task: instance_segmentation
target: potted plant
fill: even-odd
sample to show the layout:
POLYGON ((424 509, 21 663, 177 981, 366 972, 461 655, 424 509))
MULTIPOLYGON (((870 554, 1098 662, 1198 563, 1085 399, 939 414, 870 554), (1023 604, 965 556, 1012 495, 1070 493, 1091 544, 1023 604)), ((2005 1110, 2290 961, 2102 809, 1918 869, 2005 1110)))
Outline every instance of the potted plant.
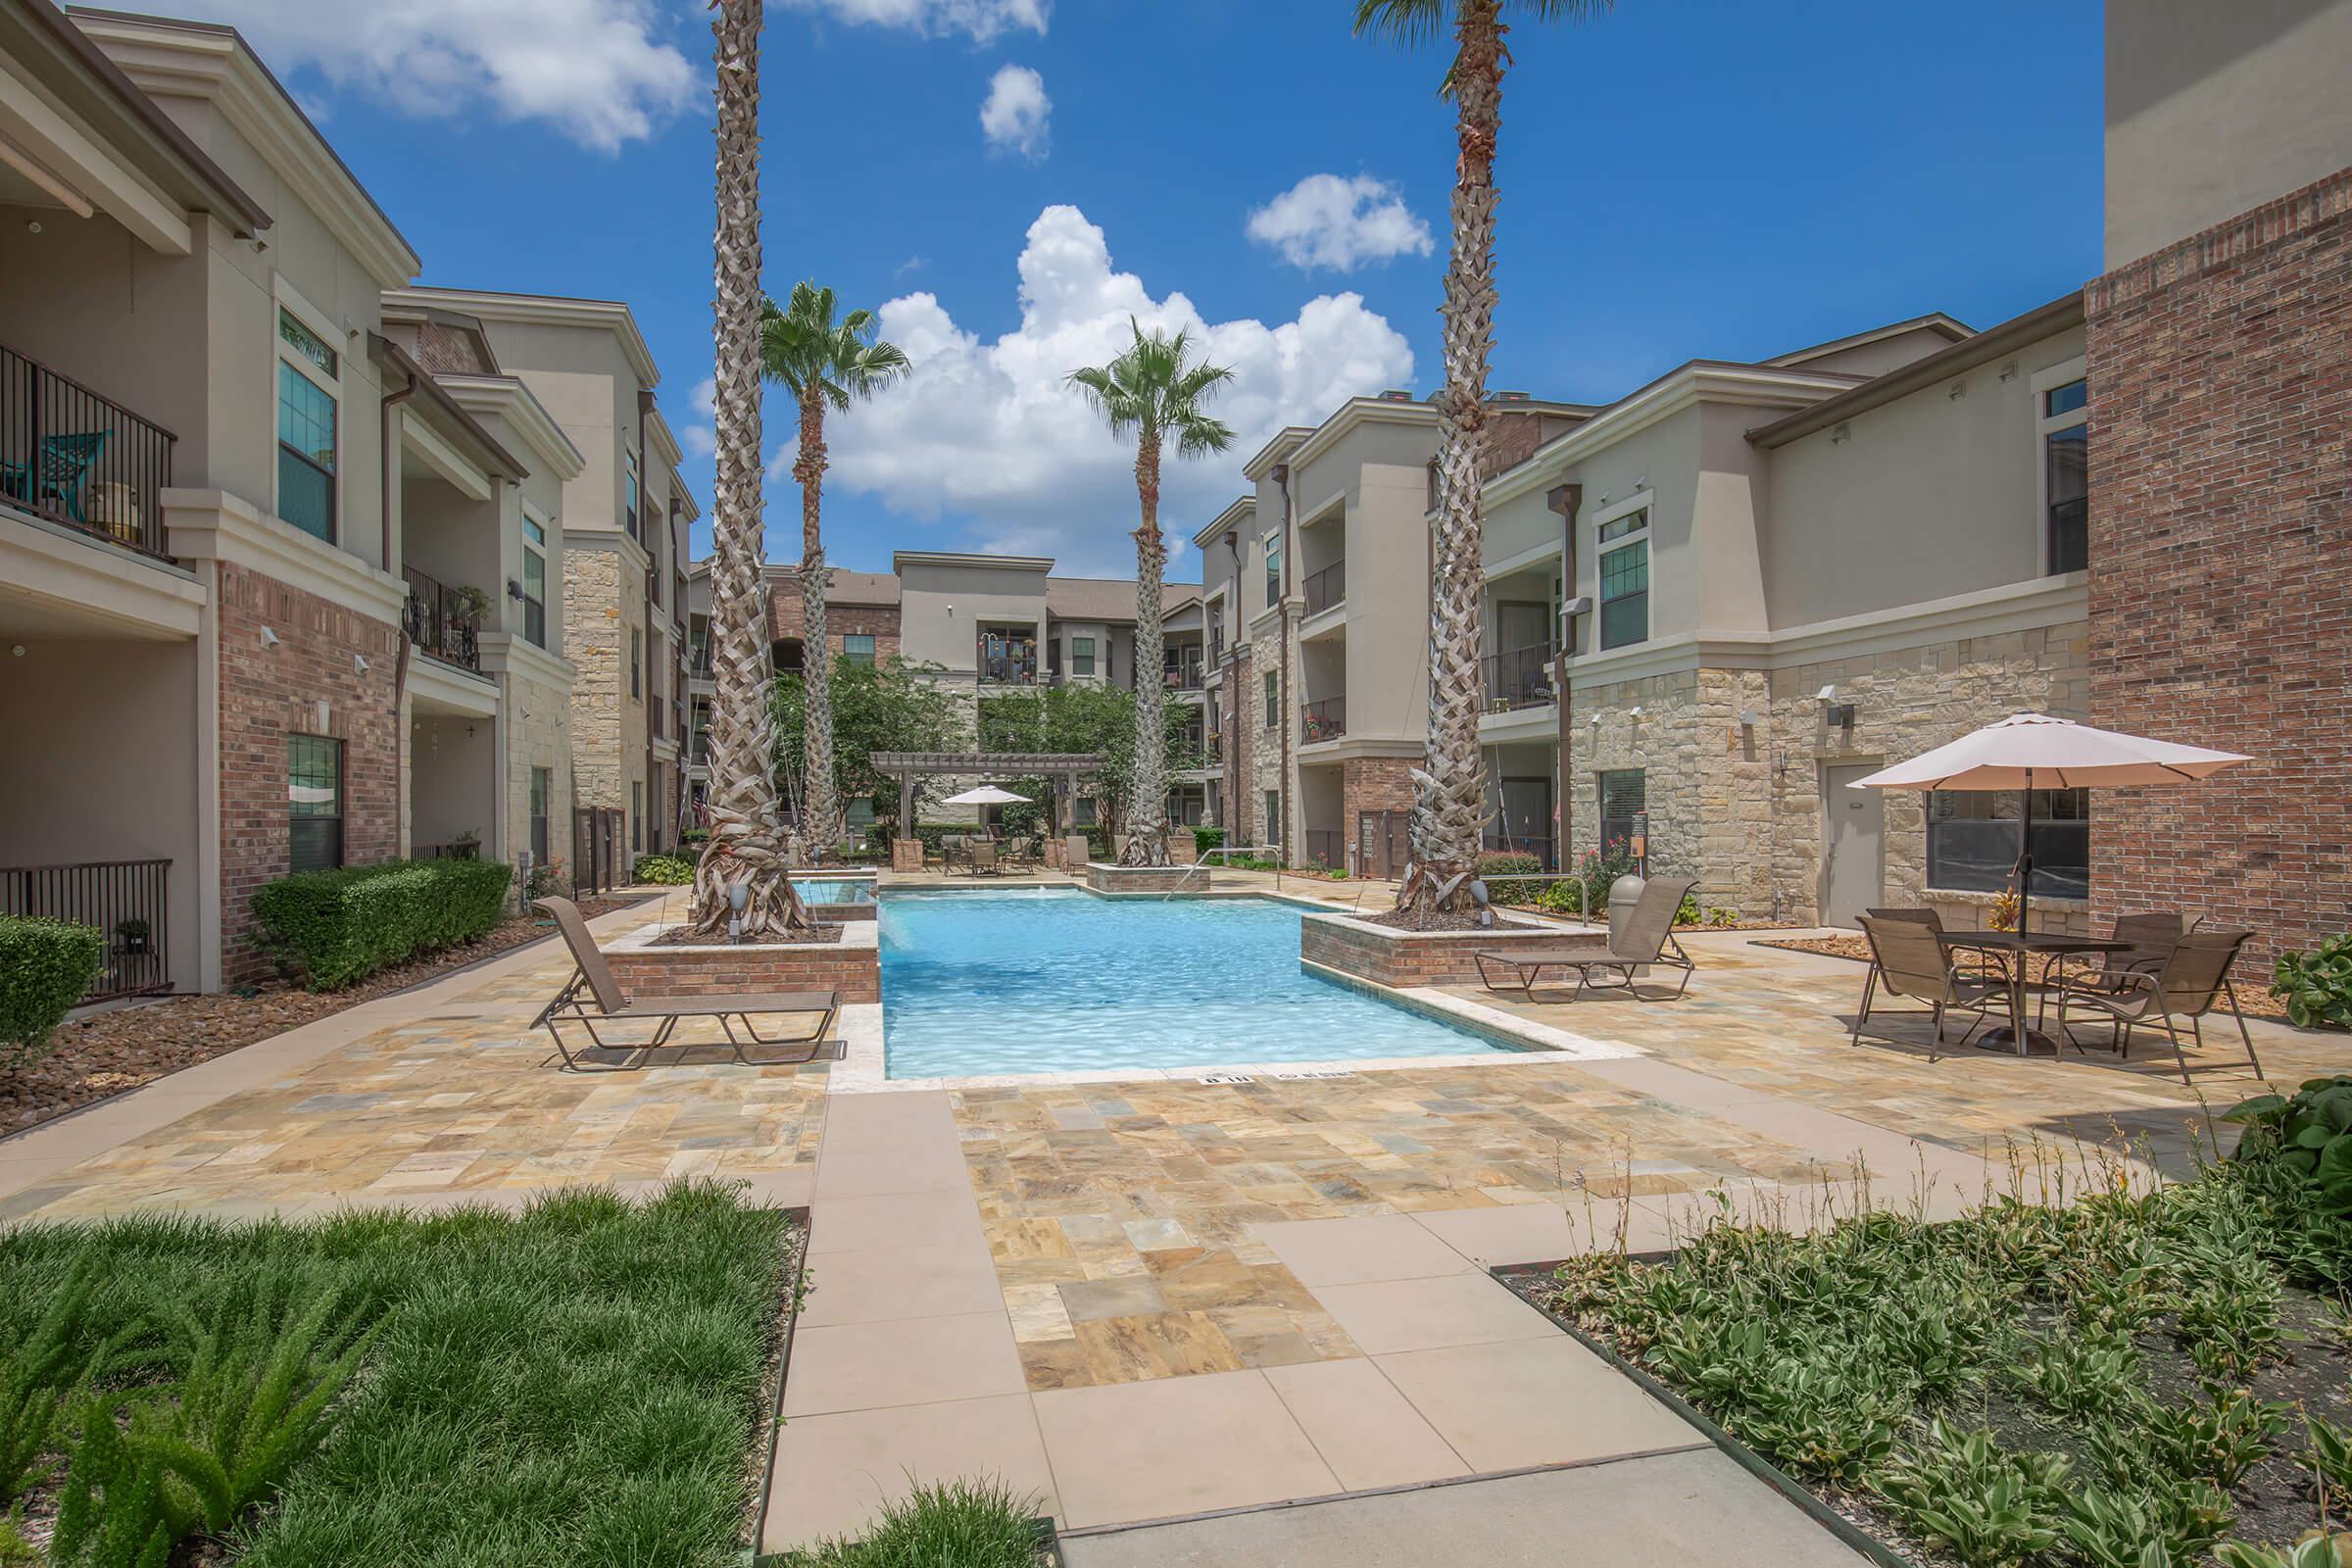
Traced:
POLYGON ((125 956, 144 956, 149 950, 151 924, 147 919, 133 916, 125 918, 116 923, 113 930, 118 942, 117 953, 125 956))
POLYGON ((475 586, 466 585, 452 588, 450 594, 459 616, 469 623, 477 623, 485 616, 493 602, 484 591, 475 586))

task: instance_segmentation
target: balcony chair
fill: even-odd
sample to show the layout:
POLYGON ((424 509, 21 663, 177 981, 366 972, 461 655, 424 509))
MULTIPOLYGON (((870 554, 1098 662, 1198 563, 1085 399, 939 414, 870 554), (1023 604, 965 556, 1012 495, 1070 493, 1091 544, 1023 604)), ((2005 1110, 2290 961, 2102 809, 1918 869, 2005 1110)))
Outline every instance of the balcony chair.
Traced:
POLYGON ((32 466, 0 461, 0 490, 37 511, 52 496, 62 502, 67 515, 76 523, 87 523, 82 503, 83 481, 100 457, 112 432, 103 430, 42 437, 32 466))
MULTIPOLYGON (((1857 1046, 1878 991, 1929 1004, 1933 1010, 1933 1038, 1928 1058, 1934 1062, 1944 1040, 1946 1014, 1955 1007, 1978 1015, 1960 1041, 1964 1046, 1992 1010, 2006 1007, 2009 994, 2006 979, 1972 978, 1938 939, 1936 924, 1912 917, 1921 910, 1871 912, 1859 918, 1874 955, 1859 1011, 1851 1028, 1850 1043, 1857 1046)), ((1981 978, 1991 971, 1978 970, 1981 978)))

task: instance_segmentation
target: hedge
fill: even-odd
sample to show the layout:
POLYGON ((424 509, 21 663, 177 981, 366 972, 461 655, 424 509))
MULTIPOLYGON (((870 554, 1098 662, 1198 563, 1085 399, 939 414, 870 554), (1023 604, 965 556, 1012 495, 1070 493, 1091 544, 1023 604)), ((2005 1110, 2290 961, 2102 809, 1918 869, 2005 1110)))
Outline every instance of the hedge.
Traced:
POLYGON ((1192 830, 1198 855, 1205 857, 1210 851, 1222 848, 1226 841, 1225 829, 1218 826, 1193 825, 1192 830))
POLYGON ((685 885, 693 883, 696 861, 677 856, 649 854, 637 857, 632 867, 632 879, 639 884, 685 885))
POLYGON ((315 991, 337 990, 401 960, 479 938, 500 923, 514 874, 512 865, 484 859, 428 859, 298 873, 268 882, 251 897, 258 945, 275 959, 281 970, 315 991))
POLYGON ((1540 873, 1543 868, 1540 858, 1526 852, 1483 852, 1476 860, 1477 873, 1487 883, 1491 902, 1504 905, 1532 905, 1540 898, 1544 885, 1539 882, 1510 880, 1508 873, 1540 873))
POLYGON ((99 974, 106 958, 106 935, 96 928, 56 919, 0 915, 0 1046, 28 1053, 39 1049, 99 974))

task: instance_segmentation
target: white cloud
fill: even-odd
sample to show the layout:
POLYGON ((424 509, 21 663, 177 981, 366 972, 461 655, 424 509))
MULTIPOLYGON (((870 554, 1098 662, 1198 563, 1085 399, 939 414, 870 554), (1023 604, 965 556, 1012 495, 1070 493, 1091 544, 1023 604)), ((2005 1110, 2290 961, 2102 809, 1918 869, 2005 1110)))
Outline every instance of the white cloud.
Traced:
POLYGON ((979 116, 985 137, 993 150, 1017 152, 1033 161, 1042 160, 1049 150, 1051 100, 1045 91, 1041 74, 1033 69, 1007 64, 996 73, 979 116))
MULTIPOLYGON (((573 140, 605 152, 651 133, 694 100, 698 77, 683 53, 661 38, 652 0, 406 0, 394 5, 346 5, 311 0, 211 0, 199 9, 206 19, 235 24, 278 74, 308 66, 340 88, 366 93, 414 116, 456 116, 485 107, 503 121, 543 121, 573 140)), ((186 0, 128 0, 132 8, 188 15, 186 0)))
POLYGON ((1276 247, 1289 264, 1303 269, 1325 268, 1345 272, 1361 265, 1384 262, 1400 255, 1429 255, 1435 246, 1427 223, 1411 213, 1395 187, 1367 173, 1349 177, 1322 173, 1309 175, 1250 215, 1246 229, 1250 239, 1276 247))
MULTIPOLYGON (((1211 408, 1238 432, 1233 450, 1214 458, 1166 464, 1161 518, 1171 537, 1187 537, 1244 487, 1240 465, 1283 424, 1317 421, 1347 397, 1410 383, 1414 360, 1405 339, 1353 293, 1317 296, 1287 321, 1207 320, 1182 292, 1154 298, 1134 273, 1114 270, 1103 232, 1073 206, 1053 206, 1032 222, 1018 261, 1020 324, 990 342, 959 326, 934 292, 910 292, 880 307, 880 330, 914 362, 909 376, 827 426, 832 482, 922 521, 954 513, 977 519, 975 534, 987 547, 1054 555, 1065 569, 1118 572, 1130 565, 1136 504, 1132 445, 1120 443, 1065 380, 1070 369, 1109 360, 1129 342, 1131 316, 1147 329, 1190 330, 1207 358, 1236 371, 1211 408)), ((771 481, 789 476, 790 445, 769 464, 771 481)))
POLYGON ((1050 0, 784 0, 790 8, 821 12, 841 22, 907 29, 925 35, 962 34, 984 44, 1008 31, 1025 29, 1042 35, 1047 31, 1051 6, 1050 0))
POLYGON ((679 427, 676 432, 680 447, 690 457, 708 457, 715 451, 715 377, 706 377, 693 388, 690 401, 696 416, 694 420, 679 427))

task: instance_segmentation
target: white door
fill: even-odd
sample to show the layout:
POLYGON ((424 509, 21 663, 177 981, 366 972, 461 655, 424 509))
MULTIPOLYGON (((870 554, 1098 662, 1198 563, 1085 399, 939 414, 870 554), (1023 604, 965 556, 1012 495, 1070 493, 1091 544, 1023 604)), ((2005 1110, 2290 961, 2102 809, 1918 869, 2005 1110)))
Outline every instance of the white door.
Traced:
POLYGON ((1860 914, 1883 902, 1883 796, 1880 790, 1848 788, 1851 782, 1877 770, 1879 763, 1825 767, 1825 862, 1822 875, 1824 924, 1858 928, 1860 914))

